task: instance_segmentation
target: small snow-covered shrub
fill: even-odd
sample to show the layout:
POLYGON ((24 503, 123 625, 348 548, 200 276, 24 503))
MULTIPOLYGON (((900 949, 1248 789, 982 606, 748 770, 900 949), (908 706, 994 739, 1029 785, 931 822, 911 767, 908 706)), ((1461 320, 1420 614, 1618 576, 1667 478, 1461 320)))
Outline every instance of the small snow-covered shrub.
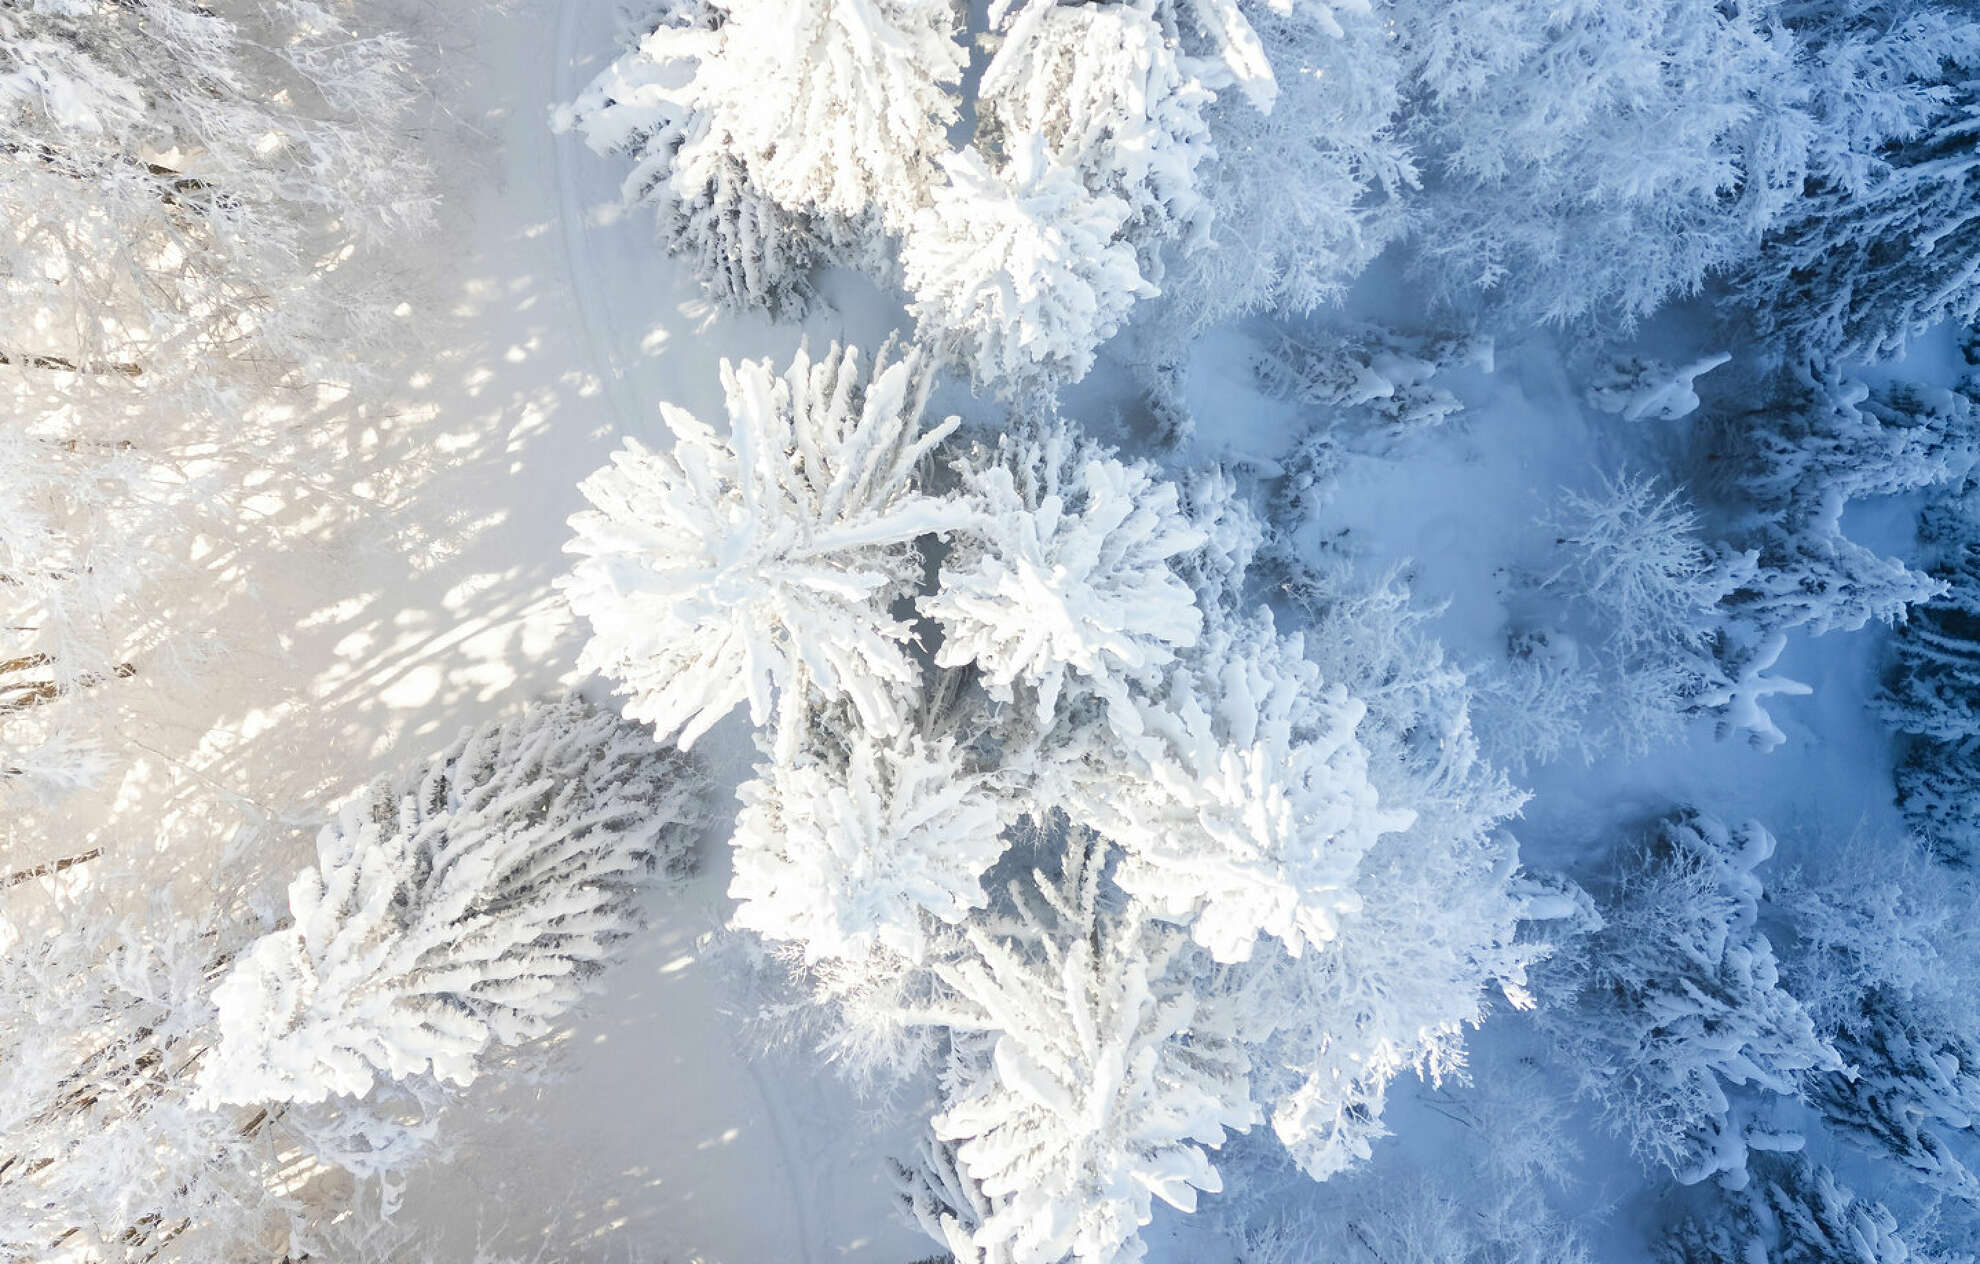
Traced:
POLYGON ((1726 703, 1728 685, 1716 657, 1725 619, 1721 604, 1751 569, 1750 558, 1708 548, 1699 535, 1697 514, 1677 491, 1660 489, 1654 480, 1622 473, 1589 494, 1569 489, 1542 525, 1553 538, 1549 568, 1530 581, 1533 592, 1561 600, 1550 616, 1567 624, 1561 632, 1526 631, 1515 635, 1509 664, 1487 675, 1486 696, 1500 727, 1515 735, 1531 730, 1533 745, 1501 744, 1518 759, 1537 763, 1574 747, 1589 755, 1612 748, 1639 755, 1673 736, 1688 715, 1726 703))

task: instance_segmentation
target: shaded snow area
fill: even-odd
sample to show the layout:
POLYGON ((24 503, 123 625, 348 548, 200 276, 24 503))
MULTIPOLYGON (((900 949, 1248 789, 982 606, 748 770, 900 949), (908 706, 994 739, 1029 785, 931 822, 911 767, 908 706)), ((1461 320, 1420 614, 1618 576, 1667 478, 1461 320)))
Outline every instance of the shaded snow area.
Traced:
POLYGON ((385 1264, 1977 1264, 1980 1233, 1980 281, 1980 17, 1955 0, 1447 4, 1446 0, 492 0, 484 5, 0 0, 0 391, 0 805, 0 1264, 385 1264))

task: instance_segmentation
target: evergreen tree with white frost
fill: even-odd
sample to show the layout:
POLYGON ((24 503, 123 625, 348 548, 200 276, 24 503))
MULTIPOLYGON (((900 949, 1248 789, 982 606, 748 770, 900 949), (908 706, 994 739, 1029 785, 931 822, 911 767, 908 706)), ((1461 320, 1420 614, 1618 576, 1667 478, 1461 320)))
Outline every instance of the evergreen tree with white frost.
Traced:
POLYGON ((1401 0, 1390 9, 1410 86, 1419 94, 1398 122, 1425 173, 1412 241, 1419 266, 1446 290, 1495 292, 1513 320, 1635 322, 1674 296, 1694 294, 1709 275, 1747 259, 1763 230, 1797 191, 1804 165, 1805 120, 1793 103, 1793 46, 1762 4, 1702 5, 1686 0, 1561 5, 1549 0, 1454 4, 1437 0, 1401 0))
POLYGON ((1304 407, 1323 410, 1324 423, 1315 426, 1302 444, 1336 453, 1342 448, 1387 455, 1398 443, 1441 425, 1463 410, 1463 401, 1435 379, 1453 369, 1476 368, 1488 373, 1494 368, 1494 345, 1491 336, 1456 334, 1412 334, 1376 325, 1350 325, 1303 333, 1281 332, 1255 363, 1259 384, 1270 394, 1304 407))
POLYGON ((1060 824, 1067 841, 1061 872, 1014 884, 1010 908, 947 936, 931 967, 944 988, 934 1006, 950 1040, 944 1110, 932 1120, 936 1138, 956 1142, 956 1164, 988 1199, 989 1209, 969 1241, 980 1251, 1002 1250, 1014 1264, 1046 1264, 1069 1256, 1080 1261, 1126 1261, 1144 1258, 1138 1230, 1149 1221, 1154 1197, 1189 1212, 1199 1191, 1216 1193, 1222 1185, 1206 1151, 1257 1120, 1242 1041, 1242 1005, 1219 976, 1192 962, 1186 937, 1106 889, 1107 846, 1090 831, 1060 824))
POLYGON ((323 1225, 344 1207, 393 1198, 392 1179, 431 1152, 435 1098, 426 1085, 306 1106, 256 1103, 211 1109, 196 1100, 195 1078, 215 1052, 210 985, 255 935, 254 918, 238 904, 239 891, 200 892, 200 905, 110 856, 94 861, 88 879, 40 901, 34 888, 10 880, 0 927, 0 1137, 0 1259, 146 1259, 189 1264, 263 1260, 320 1249, 323 1225))
POLYGON ((630 898, 652 864, 678 867, 701 815, 702 778, 680 754, 657 751, 646 733, 577 702, 560 702, 467 734, 411 777, 383 779, 353 801, 317 839, 317 862, 290 886, 291 925, 263 932, 262 895, 247 858, 275 853, 266 836, 235 843, 206 883, 92 854, 8 877, 0 936, 0 1257, 210 1261, 341 1258, 336 1227, 350 1213, 390 1215, 406 1171, 433 1154, 445 1082, 463 1083, 490 1065, 491 1048, 541 1036, 632 925, 630 898), (64 872, 88 860, 81 883, 64 872))
POLYGON ((1068 687, 1094 692, 1109 702, 1118 723, 1133 725, 1129 686, 1153 681, 1203 630, 1195 595, 1176 569, 1177 559, 1209 542, 1181 509, 1177 488, 1144 464, 1124 462, 1061 423, 1050 423, 1035 431, 1004 435, 994 453, 978 451, 959 465, 966 495, 976 511, 976 529, 961 535, 943 563, 935 591, 919 600, 919 608, 943 633, 936 660, 944 668, 974 664, 992 697, 1009 701, 1020 684, 1041 721, 1048 720, 1068 687))
POLYGON ((1126 848, 1115 881, 1166 917, 1190 926, 1193 937, 1223 963, 1247 960, 1260 933, 1277 938, 1293 956, 1331 944, 1361 904, 1355 883, 1361 863, 1380 835, 1409 827, 1413 813, 1384 805, 1368 777, 1368 756, 1353 734, 1366 709, 1336 683, 1323 685, 1298 636, 1280 638, 1269 619, 1225 615, 1145 700, 1137 700, 1134 724, 1115 723, 1125 758, 1089 761, 1070 806, 1126 848))
POLYGON ((1741 650, 1772 633, 1804 627, 1815 633, 1858 629, 1872 618, 1895 622, 1909 606, 1937 595, 1942 585, 1898 559, 1880 556, 1842 534, 1842 513, 1851 499, 1904 493, 1959 480, 1980 459, 1980 437, 1973 426, 1974 404, 1963 392, 1900 383, 1874 387, 1827 372, 1800 372, 1769 407, 1737 419, 1730 437, 1737 490, 1746 502, 1730 533, 1735 547, 1754 551, 1758 567, 1726 601, 1731 614, 1752 631, 1733 640, 1741 650))
POLYGON ((1819 1036, 1805 1007, 1782 986, 1773 946, 1757 924, 1762 886, 1754 870, 1774 852, 1774 838, 1754 821, 1732 828, 1692 810, 1668 818, 1629 860, 1602 909, 1605 925, 1573 955, 1547 967, 1557 1003, 1541 1010, 1541 1020, 1579 1077, 1581 1089, 1645 1164, 1661 1166, 1687 1185, 1715 1175, 1730 1189, 1746 1182, 1749 1149, 1799 1149, 1801 1140, 1752 1125, 1728 1091, 1739 1086, 1792 1097, 1805 1073, 1839 1071, 1843 1064, 1833 1046, 1819 1036))
POLYGON ((1406 1071, 1435 1082, 1462 1069, 1465 1027, 1483 1020, 1493 986, 1517 1007, 1530 1006, 1527 969, 1550 950, 1545 936, 1519 934, 1521 925, 1583 918, 1585 896, 1516 873, 1516 846, 1503 827, 1525 799, 1483 757, 1471 723, 1466 680, 1424 628, 1433 611, 1417 608, 1394 580, 1370 587, 1343 573, 1292 568, 1284 589, 1305 612, 1304 646, 1325 679, 1347 682, 1368 708, 1354 735, 1367 754, 1368 776, 1386 806, 1414 814, 1407 826, 1381 834, 1358 864, 1353 893, 1358 905, 1335 941, 1292 958, 1274 941, 1262 941, 1253 968, 1263 974, 1278 1024, 1262 1044, 1260 1101, 1269 1103, 1273 1133, 1306 1175, 1322 1181, 1371 1158, 1374 1142, 1389 1133, 1383 1116, 1388 1086, 1406 1071))
POLYGON ((1401 228, 1397 197, 1413 179, 1405 147, 1386 132, 1400 97, 1398 65, 1367 0, 1247 8, 1229 0, 1126 0, 1084 5, 998 0, 983 11, 983 73, 968 76, 960 11, 941 0, 778 0, 772 5, 693 0, 667 6, 657 24, 558 115, 559 126, 580 128, 594 149, 632 158, 623 200, 655 204, 669 249, 686 256, 717 298, 786 312, 810 295, 810 273, 823 261, 853 265, 886 284, 903 280, 924 340, 986 388, 1023 397, 1083 376, 1138 301, 1158 295, 1173 264, 1181 277, 1163 340, 1212 318, 1278 305, 1302 309, 1331 296, 1401 228))
POLYGON ((680 870, 702 819, 700 774, 678 753, 656 753, 646 733, 577 701, 540 705, 511 720, 468 731, 415 771, 381 779, 347 803, 316 838, 316 862, 289 885, 290 923, 249 946, 213 991, 220 1041, 200 1072, 203 1094, 214 1102, 319 1101, 330 1095, 363 1096, 378 1079, 425 1075, 459 1086, 473 1082, 495 1047, 516 1045, 547 1033, 634 926, 634 898, 649 869, 680 870))
POLYGON ((1971 1002, 1976 946, 1969 882, 1938 865, 1924 847, 1904 840, 1852 838, 1839 857, 1814 873, 1797 873, 1770 899, 1794 934, 1794 948, 1783 963, 1791 984, 1846 1064, 1840 1071, 1809 1078, 1807 1092, 1831 1130, 1919 1183, 1928 1197, 1946 1196, 1980 1204, 1980 1184, 1967 1161, 1980 1121, 1980 1029, 1971 1002))
POLYGON ((1969 864, 1980 854, 1980 490, 1970 485, 1959 494, 1932 505, 1921 518, 1920 537, 1935 560, 1930 573, 1946 586, 1943 595, 1915 606, 1894 638, 1895 660, 1882 706, 1887 722, 1912 739, 1895 772, 1899 801, 1914 827, 1943 858, 1969 864))
MULTIPOLYGON (((880 449, 899 458, 865 462, 877 526, 858 521, 844 535, 864 551, 817 555, 835 605, 830 638, 897 647, 903 672, 870 682, 882 705, 811 685, 797 706, 758 712, 760 761, 736 827, 735 923, 773 940, 786 977, 765 1017, 862 1077, 907 1075, 947 1050, 937 1130, 956 1146, 908 1185, 930 1230, 989 1259, 1135 1259, 1154 1196, 1184 1207, 1217 1180, 1207 1153, 1229 1129, 1264 1117, 1307 1173, 1321 1180, 1368 1157, 1395 1076, 1452 1074, 1493 983, 1524 1005, 1523 975, 1547 945, 1519 925, 1578 913, 1569 891, 1520 877, 1503 823, 1520 799, 1478 756, 1462 684, 1399 593, 1354 594, 1317 575, 1296 589, 1319 625, 1311 639, 1283 635, 1263 612, 1243 613, 1262 532, 1224 474, 1172 483, 1051 421, 951 452, 951 491, 939 498, 909 411, 886 409, 881 437, 759 427, 729 446, 689 424, 673 458, 645 454, 655 494, 593 496, 602 509, 580 517, 578 594, 602 639, 617 636, 615 674, 707 687, 714 674, 692 667, 695 619, 736 618, 695 565, 672 581, 667 558, 701 551, 710 504, 752 522, 726 483, 738 468, 830 472, 880 449), (940 567, 923 567, 912 546, 927 531, 948 535, 940 567), (903 598, 914 598, 922 653, 907 654, 903 598), (849 583, 823 564, 860 569, 849 583), (638 613, 611 603, 638 592, 638 613)), ((811 493, 761 493, 753 504, 781 509, 811 493)), ((765 531, 782 548, 809 526, 765 531)), ((759 611, 748 632, 781 629, 759 611)), ((732 400, 752 395, 732 371, 732 400)), ((776 389, 764 368, 753 396, 776 389)))
POLYGON ((1896 1218, 1883 1204, 1862 1197, 1838 1183, 1829 1169, 1797 1158, 1770 1160, 1756 1173, 1757 1180, 1746 1191, 1722 1194, 1719 1220, 1687 1220, 1664 1239, 1659 1257, 1663 1264, 1901 1264, 1921 1260, 1901 1236, 1896 1218))
POLYGON ((1943 322, 1970 323, 1980 314, 1980 18, 1965 4, 1935 0, 1788 0, 1779 7, 1802 46, 1812 146, 1806 190, 1790 205, 1760 251, 1738 274, 1729 306, 1775 354, 1808 361, 1881 360, 1897 355, 1918 335, 1943 322))
POLYGON ((1406 90, 1396 46, 1376 5, 1364 3, 1245 6, 1241 11, 1277 71, 1269 111, 1242 93, 1221 92, 1205 112, 1212 150, 1194 179, 1202 204, 1191 223, 1197 230, 1163 252, 1156 320, 1178 339, 1243 315, 1269 311, 1303 313, 1343 299, 1348 283, 1407 229, 1406 207, 1419 179, 1412 153, 1392 126, 1406 90))
POLYGON ((863 376, 854 350, 833 347, 816 363, 803 349, 782 375, 765 360, 722 365, 728 420, 726 435, 672 404, 661 408, 676 441, 670 451, 653 451, 632 440, 580 488, 594 507, 573 516, 568 550, 582 558, 561 586, 574 611, 592 626, 581 664, 617 680, 630 717, 654 724, 658 737, 688 746, 745 700, 758 725, 775 717, 779 759, 793 756, 806 706, 846 697, 866 727, 881 735, 899 732, 918 676, 903 644, 910 632, 889 610, 920 578, 918 539, 972 522, 967 506, 939 501, 916 490, 912 480, 924 456, 959 424, 954 417, 925 433, 920 418, 930 385, 917 354, 890 361, 885 349, 863 376))
POLYGON ((1141 276, 1133 248, 1121 236, 1132 209, 1117 195, 1089 190, 1074 170, 1049 163, 1042 140, 1027 137, 1001 170, 994 170, 971 150, 944 159, 947 180, 915 218, 901 250, 901 264, 922 338, 965 367, 974 379, 1021 395, 1084 376, 1092 366, 1094 350, 1117 330, 1137 298, 1157 292, 1141 276))
POLYGON ((921 612, 943 632, 936 661, 947 669, 973 664, 992 697, 1008 702, 1019 684, 1045 722, 1069 687, 1095 692, 1114 706, 1117 723, 1130 723, 1129 686, 1150 682, 1203 632, 1195 594, 1176 572, 1176 560, 1209 541, 1182 511, 1176 487, 1142 464, 1128 464, 1055 421, 1034 431, 1006 434, 994 452, 975 453, 957 466, 977 521, 943 560, 936 591, 920 599, 921 612))
POLYGON ((860 955, 878 948, 917 962, 925 956, 930 918, 953 925, 987 900, 980 878, 1006 849, 1004 807, 989 777, 947 733, 876 738, 853 721, 806 745, 796 762, 769 760, 737 791, 742 807, 734 832, 735 870, 729 893, 739 901, 733 923, 774 940, 796 942, 807 959, 860 955))
POLYGON ((1960 493, 1930 505, 1920 519, 1919 536, 1929 555, 1936 557, 1930 572, 1946 584, 1945 595, 1914 607, 1893 636, 1894 666, 1882 708, 1893 727, 1931 742, 1954 744, 1980 736, 1980 485, 1968 485, 1960 493))
POLYGON ((1899 1162, 1927 1189, 1980 1205, 1980 1183, 1951 1141, 1971 1142, 1980 1118, 1980 1032, 1935 1025, 1897 997, 1873 992, 1862 999, 1859 1013, 1844 1024, 1833 1041, 1848 1070, 1814 1079, 1810 1093, 1831 1127, 1876 1154, 1899 1162))
POLYGON ((718 298, 786 313, 809 296, 809 272, 823 258, 873 259, 877 252, 860 238, 900 229, 929 198, 966 59, 957 10, 946 0, 709 0, 669 5, 660 23, 558 114, 559 127, 580 129, 594 151, 626 153, 636 163, 622 190, 628 203, 653 202, 668 249, 688 256, 700 281, 718 298))

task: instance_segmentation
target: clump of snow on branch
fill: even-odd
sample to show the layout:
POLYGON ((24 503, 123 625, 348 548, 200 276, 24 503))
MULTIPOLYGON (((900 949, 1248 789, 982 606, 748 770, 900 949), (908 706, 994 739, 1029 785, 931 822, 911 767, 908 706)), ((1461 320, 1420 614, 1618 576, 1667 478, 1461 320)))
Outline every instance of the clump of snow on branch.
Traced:
POLYGON ((1692 414, 1701 403, 1693 383, 1698 377, 1732 360, 1730 353, 1717 353, 1675 368, 1661 361, 1632 358, 1612 362, 1587 390, 1588 403, 1601 411, 1619 415, 1626 421, 1675 420, 1692 414))

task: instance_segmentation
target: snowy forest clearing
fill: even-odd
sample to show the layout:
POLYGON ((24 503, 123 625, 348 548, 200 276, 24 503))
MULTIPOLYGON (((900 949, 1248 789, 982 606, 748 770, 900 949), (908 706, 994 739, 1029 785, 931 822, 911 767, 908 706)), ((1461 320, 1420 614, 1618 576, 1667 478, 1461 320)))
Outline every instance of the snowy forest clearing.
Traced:
POLYGON ((1974 505, 1977 268, 1970 133, 1980 25, 1930 0, 1784 0, 1767 13, 1582 14, 1490 48, 1415 0, 1311 6, 707 0, 631 15, 598 0, 380 14, 407 39, 340 35, 329 10, 276 8, 287 42, 230 44, 221 16, 162 7, 0 7, 9 179, 25 190, 0 358, 20 414, 0 535, 25 647, 0 662, 7 809, 0 1129, 0 1258, 459 1259, 1126 1261, 1634 1261, 1968 1261, 1980 1017, 1959 991, 1980 969, 1969 920, 1980 773, 1980 506, 1974 505), (86 79, 102 52, 137 81, 207 58, 217 90, 149 98, 86 79), (163 244, 109 253, 83 187, 163 244), (1637 133, 1647 98, 1696 129, 1661 149, 1637 133), (240 313, 197 291, 201 267, 242 271, 240 313), (300 157, 317 180, 228 179, 300 157), (91 21, 170 38, 98 46, 91 21))

